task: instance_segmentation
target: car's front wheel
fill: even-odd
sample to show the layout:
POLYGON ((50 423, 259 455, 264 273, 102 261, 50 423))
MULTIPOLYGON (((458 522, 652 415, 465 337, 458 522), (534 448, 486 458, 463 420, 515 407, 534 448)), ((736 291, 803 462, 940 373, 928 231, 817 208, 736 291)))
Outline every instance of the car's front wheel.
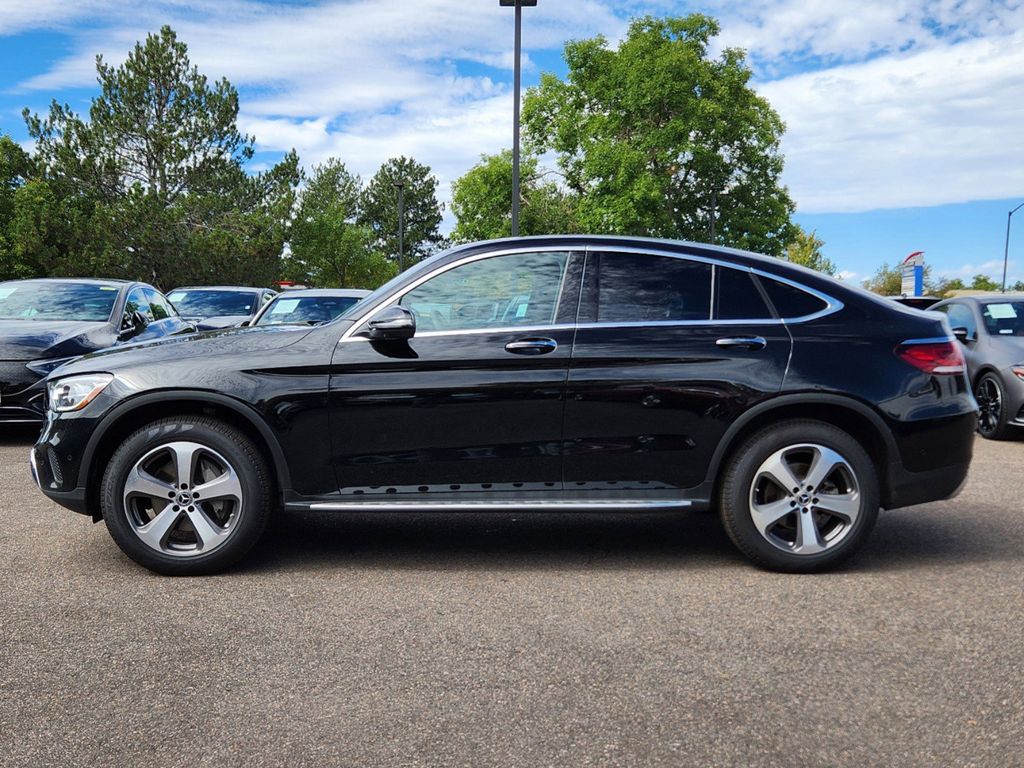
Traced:
POLYGON ((726 470, 720 494, 720 512, 725 528, 736 546, 757 564, 770 569, 793 572, 811 572, 832 568, 855 553, 863 544, 875 523, 879 508, 879 492, 876 468, 860 443, 843 430, 819 421, 795 420, 772 425, 751 436, 733 455, 726 470))
POLYGON ((249 439, 232 426, 207 417, 181 416, 153 422, 135 432, 115 451, 104 474, 101 490, 101 507, 110 535, 128 556, 145 567, 165 575, 201 575, 223 570, 238 561, 256 543, 266 526, 272 503, 270 476, 265 460, 249 439))
POLYGON ((975 397, 978 403, 979 411, 978 431, 981 436, 987 439, 997 440, 1004 439, 1009 431, 1007 411, 1004 389, 1001 381, 998 376, 990 372, 980 377, 975 387, 975 397))

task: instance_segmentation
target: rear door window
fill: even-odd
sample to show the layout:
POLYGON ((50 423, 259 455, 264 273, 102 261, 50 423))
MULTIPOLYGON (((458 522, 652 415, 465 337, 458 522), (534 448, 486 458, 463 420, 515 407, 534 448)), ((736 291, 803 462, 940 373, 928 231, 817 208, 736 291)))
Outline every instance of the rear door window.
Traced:
POLYGON ((598 255, 596 286, 597 299, 596 318, 599 323, 687 321, 708 321, 711 316, 711 296, 712 268, 710 264, 686 259, 649 254, 606 252, 598 255))
POLYGON ((814 314, 827 308, 828 304, 816 296, 792 285, 766 277, 761 277, 760 281, 779 316, 784 319, 794 319, 814 314))
POLYGON ((716 270, 715 311, 715 319, 726 320, 773 320, 772 312, 767 305, 750 272, 739 269, 718 266, 716 270))

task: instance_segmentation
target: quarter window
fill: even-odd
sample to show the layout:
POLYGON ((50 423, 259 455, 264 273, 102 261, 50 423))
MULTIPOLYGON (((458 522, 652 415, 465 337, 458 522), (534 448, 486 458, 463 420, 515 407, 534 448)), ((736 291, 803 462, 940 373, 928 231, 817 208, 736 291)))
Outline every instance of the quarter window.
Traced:
POLYGON ((544 326, 553 324, 559 296, 569 257, 568 253, 551 252, 516 254, 487 258, 465 264, 442 273, 410 291, 400 300, 400 304, 414 313, 419 331, 467 330, 524 326, 544 326))
POLYGON ((715 318, 723 320, 761 320, 772 319, 772 314, 767 306, 750 273, 742 270, 719 266, 716 270, 717 282, 715 294, 715 318))
POLYGON ((710 264, 683 259, 644 254, 604 253, 600 257, 598 272, 598 297, 597 320, 604 323, 709 320, 710 316, 712 268, 710 264))
POLYGON ((805 291, 785 283, 771 279, 762 277, 761 282, 779 317, 786 319, 799 318, 819 312, 827 308, 828 304, 821 299, 805 291))

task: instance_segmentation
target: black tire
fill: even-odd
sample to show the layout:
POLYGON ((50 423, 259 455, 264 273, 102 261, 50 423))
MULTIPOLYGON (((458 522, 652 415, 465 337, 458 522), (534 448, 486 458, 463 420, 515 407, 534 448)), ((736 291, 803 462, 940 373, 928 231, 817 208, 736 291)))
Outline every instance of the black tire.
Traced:
POLYGON ((725 529, 736 546, 755 564, 771 570, 799 573, 823 571, 835 567, 856 553, 864 544, 875 524, 879 509, 879 485, 875 466, 860 443, 844 431, 826 423, 812 420, 791 420, 766 427, 750 437, 733 453, 727 463, 719 497, 720 515, 725 529), (770 460, 781 456, 793 479, 810 479, 810 472, 800 476, 800 467, 811 465, 815 456, 830 456, 837 453, 844 462, 825 475, 818 489, 809 491, 798 482, 797 495, 775 483, 771 471, 760 471, 770 460), (776 514, 785 514, 763 534, 755 522, 755 509, 776 511, 759 518, 766 521, 776 514), (853 512, 848 519, 822 508, 838 506, 841 499, 843 509, 853 512), (809 531, 806 547, 800 546, 804 530, 809 531), (813 554, 799 553, 801 548, 809 549, 813 554))
POLYGON ((978 433, 984 438, 992 440, 1002 440, 1008 438, 1011 428, 1008 424, 1009 419, 1005 397, 1005 389, 999 377, 994 372, 987 372, 980 377, 975 386, 975 397, 981 410, 978 425, 978 433))
MULTIPOLYGON (((138 564, 163 575, 188 576, 211 574, 227 569, 248 553, 263 533, 272 510, 273 488, 267 463, 250 439, 232 426, 208 417, 184 415, 159 420, 146 425, 128 437, 113 455, 104 473, 101 488, 101 508, 109 533, 121 549, 138 564), (172 469, 179 453, 184 454, 184 446, 197 446, 189 462, 189 480, 195 483, 188 490, 202 488, 202 474, 209 476, 224 471, 216 480, 230 479, 232 489, 239 489, 234 498, 188 499, 188 506, 174 507, 173 521, 162 542, 146 544, 139 532, 147 530, 146 521, 155 522, 158 503, 149 503, 158 496, 149 494, 125 498, 129 477, 138 478, 137 465, 143 469, 147 480, 155 477, 146 461, 160 462, 172 469), (205 530, 218 533, 209 551, 203 552, 204 540, 199 534, 198 512, 217 524, 205 530)), ((161 501, 167 511, 179 498, 161 501)), ((169 483, 174 479, 169 473, 157 479, 169 483)))

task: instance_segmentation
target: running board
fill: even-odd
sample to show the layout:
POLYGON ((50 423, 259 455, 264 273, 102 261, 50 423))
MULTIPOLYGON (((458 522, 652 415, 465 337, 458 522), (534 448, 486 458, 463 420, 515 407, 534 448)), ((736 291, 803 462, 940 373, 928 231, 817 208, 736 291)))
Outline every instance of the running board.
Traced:
POLYGON ((618 499, 593 499, 555 500, 551 499, 434 501, 424 499, 417 501, 340 501, 286 504, 288 508, 316 511, 348 512, 387 511, 391 512, 514 511, 532 510, 541 511, 571 511, 662 510, 689 508, 693 501, 680 499, 636 500, 618 499))

